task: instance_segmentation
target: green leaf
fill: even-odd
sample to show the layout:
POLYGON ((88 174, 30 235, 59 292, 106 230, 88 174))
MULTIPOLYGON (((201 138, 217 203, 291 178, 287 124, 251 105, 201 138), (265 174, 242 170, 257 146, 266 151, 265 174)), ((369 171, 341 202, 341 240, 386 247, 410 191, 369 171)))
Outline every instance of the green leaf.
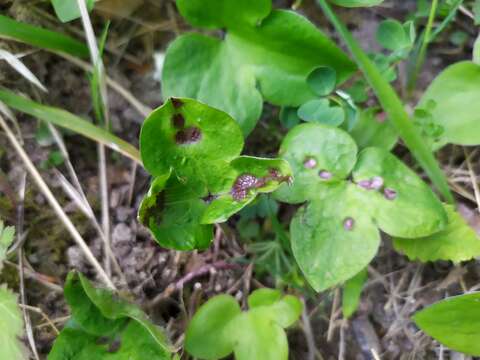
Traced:
POLYGON ((65 287, 65 297, 72 311, 72 320, 62 332, 55 342, 48 360, 62 360, 66 359, 79 360, 95 359, 136 360, 145 359, 147 355, 154 359, 165 360, 170 359, 171 348, 162 330, 151 323, 143 312, 136 306, 116 296, 109 290, 98 288, 94 288, 84 276, 76 272, 72 272, 68 275, 65 287))
POLYGON ((227 330, 229 323, 242 312, 237 302, 232 296, 226 295, 219 295, 211 299, 201 306, 192 319, 187 329, 185 337, 185 349, 193 356, 204 359, 216 359, 224 357, 230 354, 233 350, 235 340, 227 330))
POLYGON ((398 134, 388 118, 381 121, 378 116, 378 110, 374 108, 370 108, 365 110, 359 110, 357 117, 357 121, 352 129, 349 133, 354 139, 360 149, 363 149, 367 147, 375 147, 382 148, 386 150, 390 150, 394 147, 398 140, 398 134))
POLYGON ((224 28, 228 30, 224 40, 197 34, 187 34, 179 37, 168 47, 162 77, 162 93, 166 96, 182 96, 195 98, 227 112, 239 122, 244 134, 248 134, 254 127, 261 113, 263 100, 282 106, 298 106, 315 96, 306 82, 307 75, 319 66, 328 66, 335 69, 340 83, 346 80, 354 70, 354 66, 338 47, 309 21, 293 12, 280 10, 269 11, 271 7, 271 0, 241 2, 232 0, 219 2, 215 0, 178 0, 177 5, 187 21, 194 25, 211 28, 224 28))
POLYGON ((480 256, 480 240, 476 233, 465 221, 452 205, 444 205, 446 211, 448 216, 448 223, 445 229, 429 236, 416 239, 409 239, 395 238, 393 243, 396 250, 404 253, 412 260, 418 259, 423 262, 442 260, 449 260, 457 263, 462 261, 466 261, 480 256))
POLYGON ((288 344, 286 335, 282 327, 272 320, 266 308, 260 306, 238 316, 229 324, 228 331, 236 341, 234 352, 236 360, 288 360, 288 344))
POLYGON ((24 326, 22 316, 19 308, 17 304, 17 297, 4 286, 0 286, 0 330, 0 357, 1 359, 22 360, 27 360, 28 358, 26 348, 20 340, 24 335, 24 326))
POLYGON ((453 350, 467 354, 476 356, 480 356, 480 332, 478 324, 480 323, 480 292, 460 296, 452 297, 434 304, 421 311, 416 313, 413 318, 416 324, 426 333, 453 350))
POLYGON ((63 52, 74 56, 83 57, 81 58, 88 57, 89 53, 88 49, 86 45, 66 35, 39 27, 17 21, 6 16, 0 15, 0 37, 11 39, 31 45, 44 49, 63 52))
POLYGON ((37 118, 72 131, 105 145, 115 151, 119 152, 135 161, 140 162, 140 156, 138 151, 134 146, 119 138, 104 129, 100 128, 85 120, 77 116, 62 109, 43 105, 21 96, 17 95, 13 92, 6 89, 0 89, 0 100, 8 106, 37 118))
POLYGON ((335 90, 336 84, 336 73, 335 69, 328 67, 318 67, 309 74, 307 78, 307 82, 310 87, 316 95, 321 97, 328 95, 335 90))
POLYGON ((381 22, 377 30, 376 36, 378 41, 380 45, 389 50, 396 51, 404 49, 410 46, 411 42, 409 36, 404 27, 401 23, 392 19, 388 19, 382 22, 381 22))
MULTIPOLYGON (((79 11, 77 0, 51 0, 53 6, 56 14, 59 19, 64 23, 71 21, 80 17, 80 9, 79 11)), ((85 0, 87 8, 90 12, 94 6, 94 0, 85 0)))
POLYGON ((316 291, 322 291, 349 279, 365 268, 375 256, 380 243, 380 235, 376 225, 365 209, 365 205, 355 185, 345 183, 332 187, 324 196, 310 202, 298 211, 291 222, 290 228, 292 249, 297 262, 309 282, 316 291))
POLYGON ((339 126, 344 122, 345 118, 345 113, 341 106, 330 106, 329 100, 325 99, 315 99, 309 101, 301 106, 298 110, 298 115, 302 120, 310 122, 315 122, 327 125, 335 126, 339 126))
POLYGON ((280 119, 281 124, 287 129, 291 129, 292 128, 300 123, 300 119, 298 116, 297 112, 297 108, 293 107, 282 107, 280 111, 279 117, 280 119))
POLYGON ((233 119, 225 113, 192 99, 175 98, 169 100, 150 114, 144 122, 140 136, 140 150, 144 166, 152 175, 157 176, 168 173, 173 167, 178 178, 187 178, 194 177, 199 181, 203 181, 207 186, 212 187, 211 191, 216 191, 217 187, 224 188, 223 180, 218 171, 213 171, 213 167, 217 170, 226 169, 229 162, 240 154, 243 146, 243 139, 241 131, 233 119))
POLYGON ((225 188, 214 194, 214 199, 208 206, 203 215, 201 222, 205 224, 210 224, 228 221, 229 217, 239 211, 255 199, 256 196, 261 193, 269 193, 275 191, 281 184, 290 182, 292 178, 292 171, 288 162, 281 159, 268 159, 245 156, 240 156, 230 163, 233 173, 229 174, 230 179, 225 188))
POLYGON ((346 281, 343 289, 342 300, 342 307, 343 317, 346 319, 350 318, 356 311, 360 302, 361 295, 364 285, 368 279, 368 274, 367 269, 364 269, 356 275, 350 279, 346 281))
POLYGON ((434 104, 435 106, 428 109, 431 114, 433 123, 439 126, 443 129, 434 146, 437 149, 448 143, 463 145, 475 145, 480 144, 480 127, 477 126, 480 120, 480 104, 477 100, 480 96, 480 89, 478 85, 480 81, 480 66, 470 61, 463 61, 450 66, 446 69, 431 83, 418 104, 418 109, 427 109, 429 104, 434 104))
POLYGON ((353 178, 364 197, 365 201, 369 206, 378 226, 386 233, 397 237, 414 238, 429 235, 444 229, 448 221, 446 213, 441 203, 426 183, 425 183, 409 168, 388 151, 377 148, 367 148, 360 153, 358 161, 353 172, 353 178), (376 180, 377 186, 362 185, 376 180))
POLYGON ((226 357, 233 351, 237 360, 275 360, 288 358, 288 345, 286 336, 283 328, 290 326, 298 319, 304 306, 299 299, 290 295, 282 296, 278 290, 268 289, 260 289, 255 291, 248 297, 249 311, 242 313, 235 299, 228 295, 219 295, 211 299, 201 306, 188 326, 186 333, 185 348, 190 354, 201 359, 216 359, 226 357))
POLYGON ((359 67, 375 92, 382 106, 385 110, 399 134, 402 138, 407 146, 419 163, 424 169, 434 184, 448 202, 453 203, 454 200, 449 188, 448 183, 434 156, 417 131, 414 125, 410 120, 402 102, 392 87, 383 77, 376 66, 365 53, 351 34, 346 27, 331 9, 325 0, 316 0, 345 42, 353 55, 359 67))
POLYGON ((301 203, 308 199, 315 198, 320 186, 342 180, 348 176, 355 164, 357 153, 357 146, 351 137, 344 130, 325 125, 311 123, 295 126, 284 138, 279 151, 280 157, 289 162, 294 174, 293 185, 282 185, 274 194, 277 200, 290 203, 301 203))
POLYGON ((213 226, 200 223, 208 204, 207 198, 209 194, 207 188, 203 183, 190 180, 186 182, 181 182, 174 176, 170 177, 170 173, 154 179, 148 192, 141 203, 139 211, 139 221, 150 229, 156 240, 162 247, 179 250, 205 249, 209 246, 213 238, 213 226))
POLYGON ((0 220, 0 273, 1 273, 3 266, 3 261, 5 260, 7 251, 10 246, 14 240, 15 228, 11 226, 4 226, 4 222, 0 220))
POLYGON ((475 25, 480 25, 480 0, 475 0, 473 8, 474 18, 475 25))
POLYGON ((339 6, 348 7, 368 7, 375 6, 380 4, 385 0, 328 0, 332 3, 339 6))

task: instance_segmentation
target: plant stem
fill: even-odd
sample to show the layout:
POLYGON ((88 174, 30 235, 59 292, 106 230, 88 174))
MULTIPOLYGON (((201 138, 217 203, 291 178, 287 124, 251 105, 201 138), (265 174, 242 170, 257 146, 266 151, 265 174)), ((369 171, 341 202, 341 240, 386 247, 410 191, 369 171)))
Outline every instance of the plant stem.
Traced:
POLYGON ((325 0, 316 0, 328 18, 342 37, 359 67, 375 93, 380 103, 388 115, 399 134, 416 159, 426 172, 434 184, 443 196, 449 203, 453 203, 454 200, 449 188, 447 181, 434 156, 411 122, 402 102, 393 88, 383 77, 375 65, 369 58, 356 41, 343 23, 337 17, 325 0))

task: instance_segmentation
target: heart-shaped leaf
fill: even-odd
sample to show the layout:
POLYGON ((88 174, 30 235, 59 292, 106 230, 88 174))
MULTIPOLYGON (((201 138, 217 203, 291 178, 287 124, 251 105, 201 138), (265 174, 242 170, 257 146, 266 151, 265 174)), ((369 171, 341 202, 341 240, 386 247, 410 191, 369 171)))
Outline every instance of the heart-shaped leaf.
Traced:
POLYGON ((345 112, 342 107, 338 106, 331 106, 329 100, 325 99, 315 99, 309 101, 301 106, 298 110, 298 115, 302 120, 310 122, 315 122, 327 125, 335 126, 339 126, 344 122, 345 118, 345 112))
POLYGON ((279 151, 280 156, 291 164, 294 176, 293 184, 289 186, 287 184, 283 185, 273 194, 278 200, 290 203, 301 203, 308 199, 315 198, 322 185, 337 182, 346 178, 352 169, 356 161, 357 147, 354 141, 345 131, 329 126, 311 123, 295 126, 285 137, 279 151))
POLYGON ((447 216, 441 203, 429 187, 415 173, 388 151, 377 148, 367 148, 360 153, 357 163, 353 171, 353 177, 364 197, 366 203, 370 207, 370 211, 380 229, 393 236, 409 238, 416 238, 432 234, 443 229, 447 223, 447 216))
POLYGON ((315 200, 311 201, 297 212, 291 223, 290 228, 292 249, 296 260, 303 273, 313 288, 317 291, 322 291, 330 287, 348 280, 366 267, 376 254, 380 243, 380 235, 376 225, 371 217, 365 209, 365 204, 358 190, 354 185, 345 183, 338 185, 332 185, 327 193, 315 200))
POLYGON ((335 90, 336 84, 336 73, 335 69, 328 67, 318 67, 309 74, 307 78, 307 82, 310 87, 316 95, 321 97, 329 95, 333 91, 335 90))
POLYGON ((465 221, 452 205, 444 205, 446 211, 448 215, 448 224, 445 229, 425 237, 414 239, 410 239, 394 238, 394 246, 396 250, 404 253, 412 260, 418 259, 423 262, 442 260, 448 260, 457 263, 479 257, 480 255, 480 239, 476 233, 465 221))
POLYGON ((239 122, 244 134, 248 134, 254 127, 261 113, 263 99, 276 105, 289 106, 299 106, 315 96, 306 82, 307 75, 318 66, 329 66, 336 70, 339 82, 343 82, 351 75, 355 68, 353 64, 335 44, 306 19, 290 11, 276 10, 271 11, 271 0, 264 0, 243 2, 230 0, 219 2, 215 0, 177 0, 177 6, 186 20, 195 26, 211 28, 224 28, 228 30, 224 40, 196 34, 188 34, 178 37, 168 48, 163 69, 162 82, 162 91, 165 96, 184 96, 198 99, 229 113, 239 122))
POLYGON ((409 34, 402 24, 394 19, 388 19, 380 23, 376 34, 377 40, 384 48, 389 50, 396 51, 401 50, 407 48, 412 45, 410 39, 409 34))
POLYGON ((192 355, 201 359, 217 359, 227 356, 233 351, 237 360, 286 360, 288 356, 288 345, 286 335, 283 329, 294 323, 300 316, 303 306, 299 299, 290 295, 282 297, 278 290, 268 289, 260 289, 253 292, 248 299, 250 310, 246 312, 241 312, 236 300, 228 295, 220 295, 213 298, 200 307, 187 328, 185 344, 186 350, 192 355))
POLYGON ((427 89, 420 101, 417 108, 427 110, 431 115, 431 121, 442 129, 441 133, 435 140, 433 147, 437 149, 448 143, 463 145, 476 145, 480 144, 480 128, 478 124, 480 121, 480 102, 476 101, 480 98, 480 89, 478 85, 480 82, 480 66, 470 61, 463 61, 450 66, 439 75, 435 79, 427 89))

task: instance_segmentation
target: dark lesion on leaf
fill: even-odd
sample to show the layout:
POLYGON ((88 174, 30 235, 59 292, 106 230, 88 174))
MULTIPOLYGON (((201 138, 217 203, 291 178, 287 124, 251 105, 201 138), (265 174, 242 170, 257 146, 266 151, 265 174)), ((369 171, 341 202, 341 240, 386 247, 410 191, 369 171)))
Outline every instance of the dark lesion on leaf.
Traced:
POLYGON ((121 346, 121 340, 119 339, 114 339, 109 345, 108 349, 107 350, 108 353, 117 353, 121 346))
POLYGON ((181 107, 183 105, 183 101, 180 99, 172 97, 171 100, 173 107, 177 109, 181 107))
POLYGON ((155 202, 147 205, 149 206, 141 212, 139 218, 140 222, 144 225, 148 227, 150 223, 150 219, 154 218, 153 219, 155 223, 159 224, 162 220, 162 215, 165 201, 164 196, 164 192, 155 195, 155 202))
POLYGON ((286 182, 291 182, 291 176, 283 176, 279 170, 275 168, 270 168, 267 175, 263 177, 257 177, 251 174, 247 173, 239 175, 232 186, 231 193, 232 196, 235 201, 241 201, 247 197, 249 190, 253 189, 257 189, 265 186, 269 181, 286 182))
POLYGON ((179 145, 187 145, 196 143, 200 141, 202 137, 202 133, 200 129, 196 127, 189 127, 178 131, 175 135, 175 142, 179 145))
POLYGON ((175 128, 179 129, 183 129, 185 125, 185 119, 182 114, 178 113, 176 114, 174 114, 172 118, 172 124, 175 128))
POLYGON ((318 172, 318 176, 323 180, 330 180, 332 177, 333 176, 331 172, 328 171, 323 169, 318 172))
POLYGON ((209 194, 203 197, 202 198, 203 201, 207 204, 209 204, 218 198, 220 196, 210 193, 209 194))
POLYGON ((355 223, 355 220, 351 217, 346 217, 343 222, 343 226, 346 231, 352 231, 354 227, 355 223))
POLYGON ((310 157, 306 157, 303 164, 305 168, 310 169, 312 169, 316 167, 317 166, 317 162, 315 158, 308 156, 310 157))

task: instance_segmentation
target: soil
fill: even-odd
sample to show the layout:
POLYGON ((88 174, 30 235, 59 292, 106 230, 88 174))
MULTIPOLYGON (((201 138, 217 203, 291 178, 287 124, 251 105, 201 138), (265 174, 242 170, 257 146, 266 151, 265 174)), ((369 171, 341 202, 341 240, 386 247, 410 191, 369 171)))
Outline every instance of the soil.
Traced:
MULTIPOLYGON (((141 168, 134 169, 131 161, 108 150, 109 207, 111 214, 112 249, 126 281, 114 271, 112 277, 124 294, 143 307, 156 323, 166 326, 173 343, 180 346, 186 324, 199 305, 215 294, 230 293, 243 302, 250 291, 258 287, 278 285, 278 279, 259 265, 248 241, 239 232, 240 217, 236 216, 229 222, 216 227, 214 244, 206 252, 171 252, 158 246, 148 231, 135 219, 139 204, 149 185, 149 175, 141 168)), ((480 266, 477 261, 456 265, 448 263, 422 264, 410 261, 394 251, 389 239, 385 237, 379 253, 369 269, 369 279, 356 315, 348 321, 342 321, 338 305, 339 290, 316 294, 311 290, 290 289, 305 298, 307 309, 301 322, 288 332, 292 359, 391 359, 413 359, 462 358, 443 348, 417 329, 410 318, 415 311, 442 298, 467 291, 479 283, 480 266)), ((97 33, 101 32, 106 19, 112 20, 105 56, 106 72, 146 106, 154 108, 162 103, 160 84, 155 78, 154 52, 164 52, 168 44, 176 35, 190 29, 177 12, 172 0, 139 0, 128 2, 105 0, 98 3, 103 12, 95 11, 92 16, 97 33)), ((31 178, 27 178, 24 207, 25 290, 28 304, 39 309, 59 328, 67 321, 69 312, 60 290, 69 269, 77 269, 96 281, 94 272, 31 178)), ((23 93, 46 104, 62 108, 84 117, 93 117, 89 83, 84 71, 68 60, 41 50, 36 50, 22 59, 48 90, 48 94, 41 93, 4 63, 0 61, 0 81, 4 87, 23 93)), ((39 129, 45 125, 30 117, 17 113, 17 117, 26 150, 36 165, 43 168, 42 175, 96 256, 102 258, 102 242, 91 222, 62 189, 59 173, 69 177, 65 163, 52 168, 44 165, 57 147, 48 136, 39 140, 39 129)), ((471 20, 461 14, 429 49, 429 55, 420 77, 417 96, 443 68, 456 61, 469 58, 473 39, 471 20), (470 40, 461 47, 452 44, 448 37, 457 30, 467 31, 470 40)), ((384 6, 361 10, 343 10, 341 14, 363 46, 370 51, 380 51, 374 39, 377 24, 388 16, 403 20, 415 10, 415 1, 386 1, 384 6)), ((4 135, 0 132, 0 215, 7 223, 18 224, 18 209, 23 207, 17 193, 26 170, 4 135)), ((72 163, 97 218, 101 212, 96 144, 77 135, 62 131, 72 163)), ((475 209, 475 196, 466 168, 464 151, 457 147, 447 147, 438 154, 443 167, 456 186, 463 214, 479 230, 480 220, 475 209)), ((82 38, 82 29, 79 21, 62 25, 55 19, 48 2, 8 1, 0 3, 0 11, 14 18, 61 31, 82 38)), ((140 127, 144 117, 114 90, 110 89, 108 95, 112 132, 137 146, 140 127)), ((278 120, 278 109, 267 105, 258 127, 247 140, 246 154, 275 155, 284 132, 278 120)), ((37 348, 42 359, 46 358, 56 334, 41 315, 32 311, 31 316, 37 348)), ((0 277, 0 282, 19 292, 18 259, 14 253, 0 277)), ((331 29, 313 0, 304 0, 298 10, 324 29, 331 29)), ((267 237, 272 237, 271 222, 258 214, 253 221, 267 237)), ((14 53, 30 51, 28 46, 0 40, 0 46, 14 53)), ((281 204, 278 215, 283 224, 287 224, 295 209, 281 204)), ((401 143, 394 151, 407 162, 412 162, 401 143)), ((276 7, 289 7, 291 1, 276 1, 276 7)), ((475 153, 472 158, 475 171, 480 167, 475 153)))

